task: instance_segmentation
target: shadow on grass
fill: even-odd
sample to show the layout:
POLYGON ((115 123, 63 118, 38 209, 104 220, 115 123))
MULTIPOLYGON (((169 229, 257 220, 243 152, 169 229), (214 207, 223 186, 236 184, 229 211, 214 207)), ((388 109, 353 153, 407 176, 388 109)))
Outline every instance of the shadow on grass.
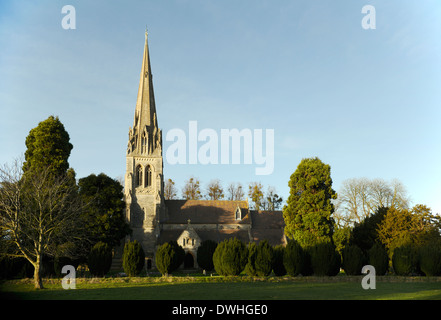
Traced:
POLYGON ((18 289, 13 287, 3 288, 7 290, 0 293, 0 299, 51 300, 240 300, 244 299, 249 300, 354 300, 389 299, 441 299, 441 288, 440 283, 417 282, 405 283, 377 283, 376 290, 363 290, 360 283, 352 282, 326 283, 296 282, 233 282, 211 283, 196 283, 154 283, 130 284, 115 286, 100 287, 100 285, 90 286, 78 285, 76 290, 64 290, 59 286, 51 285, 47 289, 37 290, 22 287, 18 289))

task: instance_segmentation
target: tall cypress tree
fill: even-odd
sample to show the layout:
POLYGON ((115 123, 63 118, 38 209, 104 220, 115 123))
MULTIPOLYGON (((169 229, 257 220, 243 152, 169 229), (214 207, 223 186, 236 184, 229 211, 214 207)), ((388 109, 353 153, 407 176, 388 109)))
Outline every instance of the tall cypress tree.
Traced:
POLYGON ((323 163, 318 157, 302 159, 295 172, 291 175, 289 183, 290 193, 287 203, 283 209, 283 214, 285 222, 285 234, 290 238, 295 240, 304 248, 323 242, 331 242, 334 226, 332 215, 334 211, 334 206, 331 201, 337 197, 336 193, 332 188, 331 169, 329 165, 323 163))
POLYGON ((31 130, 26 140, 25 162, 22 166, 23 173, 19 171, 17 162, 15 168, 0 168, 0 182, 2 189, 0 196, 0 219, 2 223, 0 229, 9 231, 6 245, 10 245, 8 253, 16 257, 25 257, 34 267, 34 284, 36 288, 43 288, 42 277, 42 272, 43 257, 73 257, 76 253, 75 242, 79 241, 82 224, 79 217, 82 207, 78 197, 74 170, 69 168, 68 158, 73 147, 69 140, 69 135, 58 118, 51 116, 31 130))
POLYGON ((23 165, 23 172, 34 171, 39 171, 48 167, 50 167, 51 172, 57 176, 66 174, 69 167, 68 159, 72 150, 73 146, 70 142, 70 138, 68 133, 61 122, 58 117, 51 116, 39 123, 38 126, 32 129, 26 139, 26 145, 27 149, 25 153, 25 162, 23 165))

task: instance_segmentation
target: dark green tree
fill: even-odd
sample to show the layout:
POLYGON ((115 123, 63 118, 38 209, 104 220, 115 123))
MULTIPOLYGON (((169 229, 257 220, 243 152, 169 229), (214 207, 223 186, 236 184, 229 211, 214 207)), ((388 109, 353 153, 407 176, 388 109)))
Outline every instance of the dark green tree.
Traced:
POLYGON ((251 242, 248 246, 248 261, 245 267, 245 272, 250 276, 257 276, 257 272, 255 262, 256 264, 257 254, 257 245, 255 242, 251 242))
POLYGON ((169 243, 172 247, 175 253, 174 258, 172 261, 173 262, 172 269, 173 267, 173 271, 178 269, 180 266, 184 261, 185 255, 185 250, 176 242, 178 241, 169 241, 169 243))
POLYGON ((404 245, 397 248, 393 251, 392 263, 393 269, 396 275, 404 276, 408 276, 414 274, 419 274, 418 256, 418 252, 416 247, 409 245, 404 245))
POLYGON ((361 223, 355 223, 355 225, 351 232, 349 242, 351 244, 356 245, 360 248, 366 253, 375 243, 379 242, 378 237, 378 229, 385 217, 388 211, 388 207, 380 207, 376 209, 375 213, 370 216, 365 218, 361 223))
POLYGON ((334 228, 334 222, 332 218, 334 207, 331 200, 336 198, 336 193, 332 188, 331 169, 329 165, 325 164, 318 158, 308 158, 302 160, 295 171, 291 176, 289 181, 290 193, 287 203, 283 209, 283 213, 285 224, 285 234, 290 238, 295 240, 304 248, 323 242, 331 242, 334 228))
POLYGON ((155 258, 156 264, 158 270, 162 275, 167 276, 174 270, 173 267, 173 259, 176 254, 172 246, 168 243, 165 243, 159 247, 156 252, 155 258))
POLYGON ((273 262, 273 271, 276 276, 282 276, 286 274, 287 273, 283 263, 283 257, 285 248, 281 245, 278 245, 273 248, 274 257, 273 262))
POLYGON ((389 258, 386 249, 379 243, 375 243, 368 251, 368 263, 374 267, 377 275, 385 275, 387 272, 389 268, 389 258))
POLYGON ((99 242, 93 246, 89 254, 88 261, 88 266, 91 274, 95 276, 101 277, 107 274, 110 269, 112 261, 112 250, 110 246, 106 243, 102 242, 99 242))
POLYGON ((136 241, 131 242, 127 242, 124 247, 123 258, 123 267, 124 271, 129 277, 133 277, 139 274, 144 266, 145 260, 145 254, 143 249, 140 243, 136 241))
POLYGON ((158 248, 155 259, 157 267, 161 274, 167 276, 177 269, 182 263, 184 259, 185 255, 185 251, 178 245, 176 241, 169 241, 158 248))
POLYGON ((26 142, 25 162, 21 164, 17 160, 12 168, 6 166, 0 169, 0 213, 2 222, 0 226, 0 234, 8 233, 6 244, 8 255, 25 257, 34 267, 34 283, 36 288, 43 288, 42 279, 42 269, 43 257, 48 256, 52 258, 56 255, 67 257, 73 255, 73 252, 61 252, 60 247, 71 248, 75 246, 63 246, 67 243, 78 243, 82 237, 81 234, 84 229, 81 223, 80 214, 82 207, 78 197, 74 170, 69 168, 68 158, 72 149, 69 136, 63 125, 58 118, 51 116, 29 132, 26 142))
POLYGON ((285 268, 287 273, 292 276, 296 276, 300 274, 304 274, 305 269, 307 260, 306 254, 300 245, 300 244, 293 240, 288 242, 287 246, 285 248, 283 255, 283 264, 285 268))
POLYGON ((360 275, 362 268, 364 264, 364 259, 363 252, 358 246, 354 245, 348 245, 343 249, 342 254, 343 259, 342 266, 344 270, 346 275, 360 275))
POLYGON ((273 264, 274 256, 273 248, 272 247, 267 240, 263 240, 257 245, 257 249, 255 263, 255 268, 258 276, 267 276, 271 273, 273 264))
POLYGON ((213 255, 216 249, 218 244, 215 242, 211 240, 204 240, 198 248, 197 253, 197 262, 200 268, 201 268, 207 271, 210 271, 214 269, 213 260, 213 255))
POLYGON ((441 242, 433 243, 424 246, 419 250, 420 268, 423 273, 427 276, 441 276, 441 242))
POLYGON ((314 275, 321 276, 334 276, 338 274, 340 269, 341 264, 341 260, 340 256, 336 250, 335 246, 331 243, 327 242, 323 242, 315 245, 308 248, 308 252, 311 258, 311 264, 314 275))
POLYGON ((38 170, 49 167, 53 174, 58 175, 62 175, 66 173, 69 167, 68 159, 72 150, 73 146, 70 142, 70 138, 68 133, 61 122, 58 117, 50 116, 49 118, 39 123, 38 126, 32 129, 26 139, 26 145, 27 149, 25 153, 25 161, 23 165, 23 172, 38 170))
POLYGON ((100 241, 107 243, 112 247, 118 246, 122 238, 131 233, 131 230, 124 217, 125 203, 123 200, 123 188, 119 181, 113 179, 102 173, 98 175, 92 174, 79 180, 79 194, 83 202, 88 204, 83 211, 84 228, 89 232, 88 238, 92 245, 100 241))
POLYGON ((213 256, 213 261, 216 272, 221 275, 226 276, 235 275, 239 275, 244 269, 248 261, 248 252, 247 248, 241 241, 236 238, 231 238, 225 240, 218 245, 213 256))

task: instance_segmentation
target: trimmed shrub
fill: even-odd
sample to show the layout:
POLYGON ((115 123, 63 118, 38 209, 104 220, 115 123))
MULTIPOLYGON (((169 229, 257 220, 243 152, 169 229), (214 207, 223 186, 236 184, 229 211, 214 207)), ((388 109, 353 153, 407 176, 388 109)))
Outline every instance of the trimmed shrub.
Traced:
POLYGON ((248 261, 245 267, 245 271, 247 275, 252 276, 257 276, 257 272, 255 264, 257 257, 257 246, 255 242, 251 242, 253 243, 249 243, 248 248, 248 261))
POLYGON ((258 276, 267 276, 271 273, 273 264, 273 256, 274 256, 272 247, 267 240, 262 240, 257 247, 257 251, 255 263, 255 268, 258 276))
POLYGON ((414 247, 408 246, 403 246, 395 249, 393 253, 392 262, 393 267, 395 274, 402 276, 412 275, 418 273, 418 255, 414 247))
POLYGON ((175 255, 173 261, 173 271, 177 270, 184 261, 185 257, 186 254, 184 249, 176 242, 178 241, 169 241, 168 243, 171 245, 175 252, 175 255))
POLYGON ((314 274, 318 276, 334 276, 338 274, 340 269, 341 261, 340 256, 336 250, 335 246, 332 243, 326 242, 311 246, 308 251, 310 252, 311 258, 311 263, 312 269, 314 274))
POLYGON ((246 246, 239 240, 235 238, 232 238, 225 240, 219 244, 214 253, 213 258, 214 267, 217 273, 224 276, 235 275, 239 275, 244 269, 248 261, 248 251, 246 246))
POLYGON ((210 271, 214 269, 213 259, 213 255, 218 245, 217 243, 211 240, 204 240, 198 248, 197 253, 197 262, 199 266, 199 267, 207 271, 210 271))
POLYGON ((102 242, 99 242, 93 246, 89 254, 88 259, 88 265, 90 273, 95 276, 100 277, 104 276, 110 269, 112 261, 112 250, 110 246, 106 243, 102 242))
POLYGON ((155 257, 156 265, 161 274, 166 276, 176 270, 182 263, 184 259, 185 255, 185 251, 178 245, 176 241, 171 241, 164 244, 158 248, 155 257))
POLYGON ((372 247, 368 252, 368 263, 374 267, 377 275, 384 275, 387 273, 389 266, 389 258, 386 250, 381 244, 377 243, 372 246, 372 247))
POLYGON ((284 266, 283 261, 283 257, 285 249, 282 245, 278 245, 273 248, 273 271, 276 276, 282 276, 286 274, 287 272, 284 266))
POLYGON ((251 276, 267 276, 271 273, 273 266, 273 249, 267 240, 262 240, 257 246, 254 242, 249 244, 248 249, 248 262, 245 268, 246 273, 251 276))
POLYGON ((427 245, 421 248, 419 252, 420 264, 420 268, 423 273, 427 276, 441 276, 441 245, 432 244, 431 245, 427 245))
POLYGON ((292 276, 296 276, 300 274, 303 274, 305 270, 306 256, 305 252, 297 242, 293 240, 288 243, 283 253, 283 265, 287 273, 292 276))
POLYGON ((123 258, 123 267, 124 271, 129 277, 133 277, 139 274, 144 266, 145 262, 145 254, 143 249, 140 243, 136 241, 131 242, 127 242, 124 247, 123 258))
POLYGON ((362 251, 358 246, 354 245, 349 245, 344 248, 342 252, 343 257, 343 261, 342 266, 344 270, 347 275, 360 275, 364 262, 363 252, 362 251))
POLYGON ((167 275, 173 271, 172 264, 172 257, 175 253, 172 247, 169 243, 165 243, 159 247, 156 252, 155 257, 156 266, 159 272, 163 275, 167 275))

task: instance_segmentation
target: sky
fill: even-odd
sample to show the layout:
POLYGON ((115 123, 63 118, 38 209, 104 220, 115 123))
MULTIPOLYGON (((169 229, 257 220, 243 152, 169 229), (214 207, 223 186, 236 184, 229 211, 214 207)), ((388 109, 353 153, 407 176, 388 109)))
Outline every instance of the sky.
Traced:
POLYGON ((254 181, 273 187, 286 200, 289 194, 288 180, 303 158, 318 157, 330 166, 334 189, 338 192, 344 180, 352 178, 381 178, 387 181, 398 178, 406 188, 413 204, 426 204, 436 213, 441 213, 441 143, 441 4, 438 0, 344 1, 243 0, 93 1, 24 1, 0 1, 0 164, 10 163, 26 151, 25 140, 30 130, 51 115, 58 116, 68 132, 73 146, 69 162, 79 178, 102 172, 114 178, 122 178, 125 173, 125 159, 129 128, 133 123, 145 35, 147 25, 158 122, 164 137, 163 154, 173 142, 164 140, 168 131, 179 128, 188 134, 190 121, 197 121, 199 131, 207 127, 220 133, 222 129, 274 129, 274 171, 267 175, 255 175, 256 164, 171 164, 164 160, 164 179, 172 178, 180 190, 190 176, 198 177, 204 189, 211 179, 220 179, 225 188, 230 182, 240 182, 245 186, 254 181), (71 4, 75 9, 75 29, 64 29, 62 7, 71 4), (375 29, 363 29, 364 5, 375 7, 375 29))

